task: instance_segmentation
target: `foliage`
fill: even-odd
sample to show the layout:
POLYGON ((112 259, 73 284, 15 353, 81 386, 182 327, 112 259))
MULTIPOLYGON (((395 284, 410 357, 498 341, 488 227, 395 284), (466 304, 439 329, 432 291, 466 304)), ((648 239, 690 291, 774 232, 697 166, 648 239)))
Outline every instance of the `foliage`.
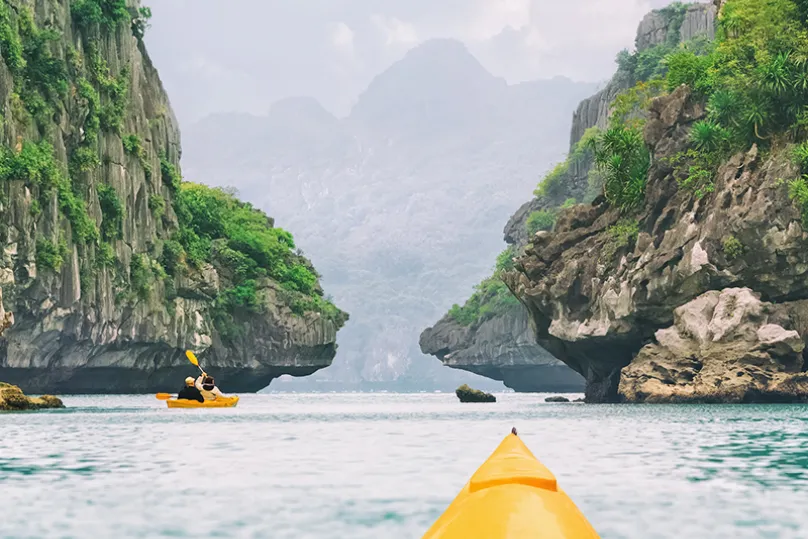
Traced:
POLYGON ((11 19, 11 12, 8 4, 4 3, 0 9, 0 51, 7 66, 12 73, 20 73, 26 66, 26 61, 23 54, 23 48, 22 41, 11 19))
POLYGON ((708 103, 709 119, 731 132, 734 148, 740 149, 753 143, 767 145, 776 135, 804 136, 807 127, 805 109, 808 104, 808 32, 801 6, 791 0, 770 0, 763 2, 752 0, 728 0, 723 9, 716 46, 706 57, 699 59, 682 55, 676 59, 678 67, 669 73, 668 87, 684 82, 706 98, 708 103))
POLYGON ((670 92, 683 84, 690 86, 695 92, 702 93, 709 90, 709 79, 704 76, 705 71, 709 68, 711 60, 709 56, 700 55, 695 51, 685 49, 681 49, 671 53, 666 59, 667 71, 667 87, 670 92))
POLYGON ((570 158, 571 161, 579 163, 584 162, 592 158, 592 142, 597 139, 600 134, 599 128, 595 126, 596 127, 591 127, 586 130, 579 141, 575 144, 570 158))
MULTIPOLYGON (((639 82, 629 89, 622 92, 616 97, 611 106, 610 127, 621 126, 627 126, 640 130, 644 122, 639 112, 647 109, 652 99, 662 94, 664 82, 658 79, 646 82, 639 82)), ((599 137, 594 137, 587 142, 591 145, 602 137, 602 132, 599 137)))
POLYGON ((667 72, 668 66, 666 60, 671 53, 679 47, 681 38, 681 27, 684 21, 687 6, 680 2, 675 2, 669 6, 657 11, 666 22, 666 26, 668 30, 666 41, 648 48, 630 53, 627 49, 619 53, 616 60, 618 67, 618 73, 626 77, 632 84, 657 79, 663 78, 667 72))
POLYGON ((294 253, 295 245, 291 234, 281 229, 273 227, 270 219, 262 212, 221 189, 190 183, 183 183, 175 201, 175 207, 181 227, 176 239, 183 248, 186 260, 192 264, 198 265, 204 262, 212 262, 223 274, 231 279, 236 287, 246 282, 268 276, 279 283, 285 290, 311 297, 320 295, 317 289, 317 276, 306 260, 294 253))
POLYGON ((100 128, 106 131, 120 133, 123 125, 123 119, 128 103, 129 81, 130 72, 128 66, 122 67, 117 76, 112 75, 108 65, 100 53, 98 42, 90 41, 87 46, 89 75, 104 98, 97 112, 97 117, 100 128))
POLYGON ((637 238, 639 233, 639 223, 635 220, 624 218, 607 230, 608 236, 608 241, 604 244, 601 255, 602 259, 607 261, 612 259, 619 250, 626 247, 630 247, 637 238))
POLYGON ((162 182, 169 187, 175 192, 179 190, 182 182, 181 176, 176 166, 169 161, 166 156, 161 156, 160 161, 162 182))
POLYGON ((96 26, 100 26, 105 29, 112 29, 119 25, 130 21, 130 14, 127 8, 125 0, 74 0, 71 5, 71 11, 74 20, 79 27, 85 30, 89 30, 96 26))
POLYGON ((526 222, 527 232, 531 237, 539 231, 551 231, 555 223, 556 217, 553 212, 545 210, 539 210, 531 213, 526 222))
POLYGON ((808 140, 798 145, 793 149, 793 158, 796 164, 799 166, 802 173, 808 173, 808 140))
POLYGON ((68 255, 68 250, 67 245, 63 242, 56 244, 44 238, 39 238, 36 243, 36 263, 38 268, 58 272, 63 264, 68 255))
POLYGON ((574 198, 568 198, 560 207, 561 209, 565 209, 570 208, 576 205, 578 201, 574 198))
POLYGON ((169 274, 176 275, 185 269, 186 265, 186 254, 182 244, 175 240, 168 240, 164 242, 162 254, 160 261, 162 265, 169 274))
POLYGON ((505 311, 510 308, 519 305, 519 302, 513 295, 501 279, 496 275, 475 286, 475 292, 462 307, 456 304, 451 309, 447 315, 462 325, 468 326, 505 311))
POLYGON ((165 209, 166 205, 164 197, 159 194, 155 193, 150 195, 148 205, 152 213, 155 218, 159 218, 165 213, 165 209))
POLYGON ((123 220, 125 211, 123 205, 114 188, 108 185, 100 184, 97 188, 99 202, 102 214, 101 236, 104 241, 110 241, 122 238, 123 228, 123 220))
POLYGON ((140 138, 137 134, 130 134, 122 137, 122 142, 125 152, 130 155, 137 157, 140 157, 144 152, 143 144, 140 138))
POLYGON ((142 40, 146 31, 150 26, 150 20, 152 16, 152 12, 150 8, 145 6, 138 9, 136 15, 132 19, 132 32, 135 37, 142 40))
POLYGON ((569 163, 566 161, 557 164, 554 168, 544 179, 537 188, 534 193, 536 196, 553 197, 560 195, 564 188, 564 183, 567 177, 569 170, 569 163))
POLYGON ((113 248, 110 244, 103 242, 97 246, 95 262, 97 268, 111 267, 115 264, 116 258, 113 248))
POLYGON ((497 256, 496 262, 494 270, 496 275, 502 272, 514 270, 514 264, 513 259, 516 254, 515 248, 511 245, 503 251, 497 256))
POLYGON ((71 174, 75 175, 91 171, 98 167, 101 163, 97 153, 93 148, 86 146, 80 146, 73 151, 70 160, 70 166, 71 174))
POLYGON ((68 93, 67 73, 64 62, 52 55, 52 43, 61 37, 60 33, 51 29, 41 30, 36 26, 31 9, 24 6, 13 9, 7 1, 0 6, 0 52, 13 77, 12 105, 15 119, 26 124, 31 117, 35 118, 40 129, 50 128, 59 99, 68 93), (16 17, 11 16, 16 12, 16 17))
POLYGON ((147 254, 133 254, 130 264, 130 287, 140 299, 148 299, 154 288, 155 283, 159 280, 165 279, 167 275, 164 269, 158 262, 153 260, 147 254))
POLYGON ((43 199, 56 191, 60 209, 71 223, 73 238, 76 243, 88 243, 97 239, 98 233, 93 220, 89 217, 85 203, 74 191, 69 181, 54 158, 53 146, 43 141, 39 143, 23 142, 20 152, 16 153, 7 147, 0 147, 0 181, 19 180, 38 188, 43 199))
POLYGON ((723 251, 728 260, 733 260, 737 258, 743 254, 744 248, 742 244, 735 236, 729 236, 723 239, 722 245, 723 251))
POLYGON ((804 175, 789 182, 789 196, 792 201, 794 201, 801 210, 803 227, 808 229, 808 176, 804 175))
POLYGON ((592 144, 594 149, 595 163, 599 173, 603 179, 605 197, 612 204, 626 211, 636 208, 642 201, 644 197, 647 175, 650 164, 650 153, 645 145, 642 134, 638 128, 618 124, 599 136, 592 144))
POLYGON ((502 273, 513 270, 514 266, 513 259, 516 255, 515 246, 510 246, 498 255, 494 269, 494 275, 475 287, 475 291, 463 306, 455 304, 447 315, 465 327, 494 315, 502 313, 520 303, 503 282, 501 278, 502 273))

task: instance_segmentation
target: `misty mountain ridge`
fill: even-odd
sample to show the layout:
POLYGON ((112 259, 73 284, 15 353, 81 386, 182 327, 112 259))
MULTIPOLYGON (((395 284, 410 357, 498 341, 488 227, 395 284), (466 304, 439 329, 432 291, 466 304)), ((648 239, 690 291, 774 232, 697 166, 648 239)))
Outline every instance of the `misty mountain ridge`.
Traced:
POLYGON ((471 376, 451 371, 418 350, 418 333, 453 303, 462 302, 473 285, 489 274, 496 254, 504 248, 500 228, 517 205, 531 193, 542 174, 565 155, 571 114, 580 100, 590 94, 596 86, 560 78, 511 85, 487 72, 460 42, 438 39, 416 47, 372 82, 346 118, 337 119, 312 98, 288 98, 274 104, 267 115, 216 114, 185 130, 184 170, 188 179, 232 187, 275 218, 277 225, 292 231, 299 245, 322 271, 324 286, 352 316, 339 338, 340 349, 334 365, 313 377, 344 382, 414 380, 418 378, 451 384, 471 376))

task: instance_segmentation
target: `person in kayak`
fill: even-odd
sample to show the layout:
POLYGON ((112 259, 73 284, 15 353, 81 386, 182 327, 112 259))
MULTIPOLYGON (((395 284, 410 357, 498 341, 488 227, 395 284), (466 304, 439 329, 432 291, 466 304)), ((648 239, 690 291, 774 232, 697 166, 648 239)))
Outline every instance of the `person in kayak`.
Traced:
POLYGON ((219 397, 226 397, 215 385, 214 378, 204 373, 196 379, 195 385, 205 399, 203 400, 214 400, 219 397))
POLYGON ((195 385, 195 380, 192 376, 185 379, 185 385, 178 394, 178 399, 192 400, 193 401, 204 402, 205 399, 200 391, 195 385))

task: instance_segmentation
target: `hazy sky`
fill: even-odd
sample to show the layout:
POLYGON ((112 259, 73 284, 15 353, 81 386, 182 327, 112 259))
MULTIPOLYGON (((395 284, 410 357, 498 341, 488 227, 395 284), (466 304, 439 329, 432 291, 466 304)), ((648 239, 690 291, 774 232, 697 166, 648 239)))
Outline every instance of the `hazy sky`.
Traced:
POLYGON ((154 16, 146 41, 183 126, 211 113, 237 111, 264 113, 272 102, 284 97, 301 95, 312 96, 337 115, 344 115, 370 80, 418 43, 437 36, 461 39, 491 72, 512 82, 563 75, 580 81, 599 81, 608 78, 614 70, 613 58, 620 49, 632 46, 637 24, 645 13, 670 2, 663 0, 149 0, 154 16))

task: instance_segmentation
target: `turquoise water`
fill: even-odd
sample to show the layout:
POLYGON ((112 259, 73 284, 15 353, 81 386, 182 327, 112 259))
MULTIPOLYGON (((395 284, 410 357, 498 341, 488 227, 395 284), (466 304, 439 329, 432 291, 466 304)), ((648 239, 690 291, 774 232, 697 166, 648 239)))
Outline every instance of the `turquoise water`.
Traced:
POLYGON ((273 394, 244 396, 236 410, 167 410, 164 404, 148 396, 66 397, 69 410, 31 414, 0 414, 0 538, 211 537, 258 538, 420 538, 470 476, 514 425, 530 448, 552 471, 604 538, 808 538, 808 406, 600 406, 543 403, 543 395, 502 394, 495 405, 460 405, 452 394, 273 394))

